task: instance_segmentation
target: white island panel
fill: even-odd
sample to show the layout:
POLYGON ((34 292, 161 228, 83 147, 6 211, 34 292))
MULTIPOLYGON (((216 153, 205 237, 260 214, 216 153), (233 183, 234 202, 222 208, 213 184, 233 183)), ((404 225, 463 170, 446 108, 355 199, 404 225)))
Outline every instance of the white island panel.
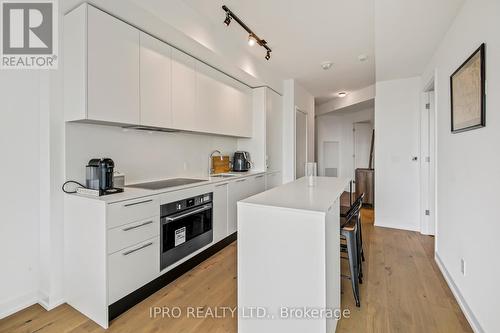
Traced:
POLYGON ((304 178, 238 202, 238 304, 239 310, 238 333, 258 332, 325 332, 330 333, 335 332, 337 320, 328 316, 329 311, 340 310, 339 198, 348 182, 348 179, 316 177, 315 186, 310 187, 304 178), (302 310, 313 309, 322 313, 312 319, 299 316, 288 316, 296 309, 302 310), (265 310, 266 318, 259 317, 265 310))

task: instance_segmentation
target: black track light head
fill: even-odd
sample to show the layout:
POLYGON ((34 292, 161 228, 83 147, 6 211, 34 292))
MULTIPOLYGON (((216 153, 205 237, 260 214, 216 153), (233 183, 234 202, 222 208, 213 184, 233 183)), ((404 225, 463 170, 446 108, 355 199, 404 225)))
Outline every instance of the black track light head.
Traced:
POLYGON ((224 21, 224 24, 226 24, 226 26, 229 26, 231 22, 231 17, 229 13, 228 14, 227 12, 226 17, 224 21))
POLYGON ((266 60, 270 60, 271 54, 270 50, 269 52, 268 50, 265 57, 266 60))

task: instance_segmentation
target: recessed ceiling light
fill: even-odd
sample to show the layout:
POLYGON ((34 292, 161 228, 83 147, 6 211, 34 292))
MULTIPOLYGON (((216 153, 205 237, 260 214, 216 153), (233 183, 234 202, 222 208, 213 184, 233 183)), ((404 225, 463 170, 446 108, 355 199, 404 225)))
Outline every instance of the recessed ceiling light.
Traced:
POLYGON ((339 91, 338 96, 342 98, 348 95, 347 94, 346 92, 340 92, 339 91))
POLYGON ((364 54, 362 54, 358 56, 358 60, 362 62, 367 60, 368 56, 364 54))
POLYGON ((326 62, 322 62, 321 65, 322 69, 325 70, 329 70, 333 65, 333 63, 329 61, 324 61, 326 62))

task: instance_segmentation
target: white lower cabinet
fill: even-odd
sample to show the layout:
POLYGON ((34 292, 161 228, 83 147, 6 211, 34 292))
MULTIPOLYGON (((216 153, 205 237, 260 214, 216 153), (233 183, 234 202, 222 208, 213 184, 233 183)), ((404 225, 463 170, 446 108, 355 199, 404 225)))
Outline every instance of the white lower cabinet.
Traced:
POLYGON ((268 173, 266 176, 266 190, 268 190, 278 186, 282 185, 282 179, 281 172, 277 172, 268 173))
POLYGON ((155 237, 124 249, 108 256, 109 305, 139 288, 151 281, 159 275, 159 237, 155 237))
POLYGON ((160 276, 160 205, 206 193, 213 192, 213 243, 218 242, 237 231, 237 201, 256 194, 265 190, 265 173, 254 175, 241 175, 244 177, 212 184, 122 201, 111 202, 74 195, 65 196, 64 246, 65 292, 65 301, 106 329, 109 324, 109 306, 160 276))
POLYGON ((131 223, 108 230, 107 240, 108 246, 108 255, 118 251, 147 239, 153 238, 159 234, 160 226, 160 216, 156 216, 151 218, 131 223))
POLYGON ((215 185, 213 195, 213 239, 214 243, 220 241, 228 235, 228 189, 229 185, 226 183, 222 184, 215 185))
POLYGON ((247 193, 245 193, 245 197, 241 199, 243 199, 247 197, 252 196, 261 192, 265 191, 265 174, 261 174, 261 175, 254 176, 250 178, 250 186, 247 193))
POLYGON ((231 234, 237 231, 237 202, 244 199, 264 191, 265 189, 265 174, 260 175, 247 177, 245 178, 239 179, 229 184, 228 214, 228 234, 231 234))

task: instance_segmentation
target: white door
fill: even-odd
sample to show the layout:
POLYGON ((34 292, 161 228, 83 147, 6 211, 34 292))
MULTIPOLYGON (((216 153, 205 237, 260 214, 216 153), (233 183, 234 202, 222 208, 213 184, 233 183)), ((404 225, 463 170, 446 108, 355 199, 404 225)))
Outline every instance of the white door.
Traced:
POLYGON ((339 174, 340 168, 340 143, 337 141, 324 141, 323 144, 323 157, 324 163, 322 172, 321 176, 332 177, 337 177, 341 175, 339 174))
POLYGON ((368 168, 369 166, 370 157, 371 141, 373 130, 371 123, 353 123, 354 146, 354 151, 353 155, 354 161, 354 170, 358 168, 368 168))
POLYGON ((295 121, 295 178, 297 179, 305 176, 305 164, 307 160, 307 114, 297 109, 296 108, 295 121))
POLYGON ((434 91, 423 93, 423 104, 421 110, 420 126, 421 128, 421 145, 420 168, 421 182, 420 186, 421 190, 421 233, 428 235, 435 235, 435 112, 434 91))
POLYGON ((171 97, 171 84, 172 80, 171 73, 171 56, 172 48, 167 44, 151 36, 141 32, 140 39, 140 90, 141 108, 140 112, 141 118, 141 125, 168 128, 172 126, 171 97))
POLYGON ((129 124, 138 124, 140 120, 140 90, 139 86, 140 76, 140 63, 139 30, 123 22, 92 6, 88 6, 88 53, 87 58, 88 72, 87 76, 88 82, 88 109, 87 119, 129 124))

